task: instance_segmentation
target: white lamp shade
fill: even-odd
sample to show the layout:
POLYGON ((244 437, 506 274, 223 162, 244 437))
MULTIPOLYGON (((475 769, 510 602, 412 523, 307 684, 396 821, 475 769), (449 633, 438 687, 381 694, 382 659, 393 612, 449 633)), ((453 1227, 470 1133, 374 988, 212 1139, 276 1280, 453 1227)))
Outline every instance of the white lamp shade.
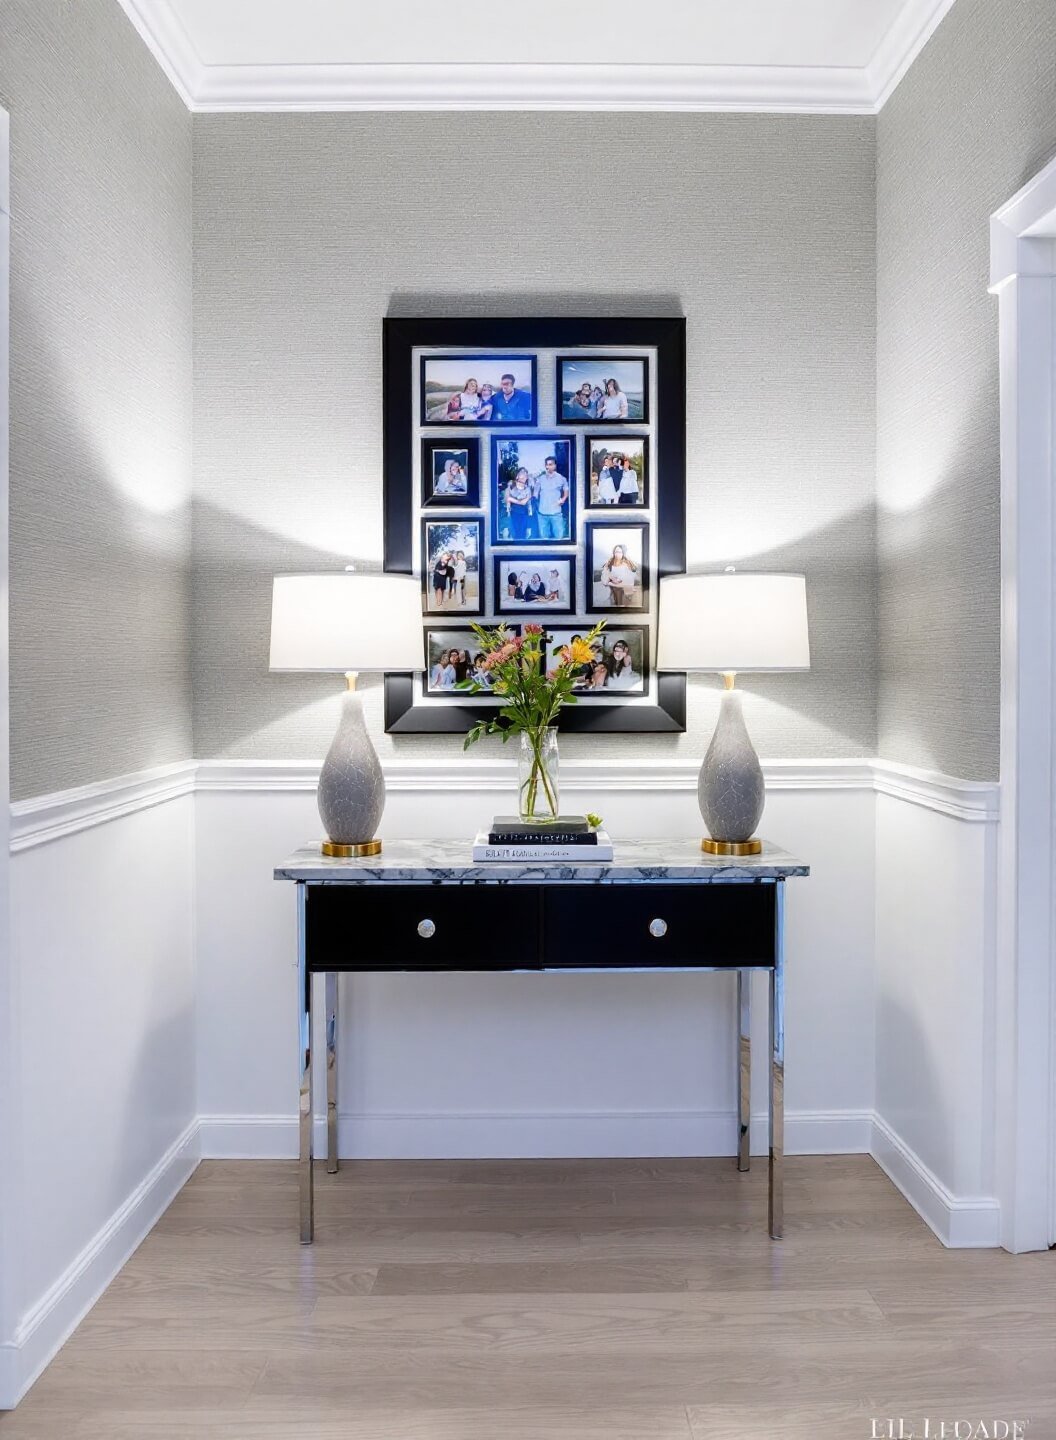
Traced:
POLYGON ((414 577, 384 574, 330 574, 279 575, 273 581, 270 669, 282 671, 328 671, 345 672, 421 670, 424 665, 421 589, 414 577))
POLYGON ((657 669, 682 671, 765 672, 809 669, 810 662, 805 583, 803 575, 728 573, 705 575, 676 575, 660 579, 657 669))

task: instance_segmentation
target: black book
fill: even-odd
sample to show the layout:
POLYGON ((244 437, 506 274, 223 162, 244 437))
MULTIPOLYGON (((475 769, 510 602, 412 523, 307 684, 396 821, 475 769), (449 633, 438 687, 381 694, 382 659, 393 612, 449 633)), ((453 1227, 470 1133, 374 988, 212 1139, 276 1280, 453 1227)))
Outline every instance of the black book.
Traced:
POLYGON ((597 835, 584 816, 557 816, 554 821, 546 823, 526 822, 518 817, 496 817, 489 832, 488 843, 492 845, 512 844, 517 845, 597 845, 597 835))

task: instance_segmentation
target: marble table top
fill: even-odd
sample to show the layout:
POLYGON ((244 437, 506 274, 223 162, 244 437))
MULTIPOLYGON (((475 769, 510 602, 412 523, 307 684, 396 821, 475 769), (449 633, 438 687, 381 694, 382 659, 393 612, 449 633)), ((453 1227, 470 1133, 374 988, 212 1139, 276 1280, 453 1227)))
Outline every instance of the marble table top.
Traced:
POLYGON ((381 854, 356 860, 323 857, 317 844, 300 848, 273 872, 275 878, 300 882, 357 884, 506 882, 511 883, 641 883, 671 881, 720 882, 774 880, 809 875, 809 865, 766 843, 760 856, 737 858, 708 856, 701 851, 699 839, 614 840, 615 859, 610 862, 561 862, 526 864, 519 862, 473 863, 471 841, 386 840, 381 854))

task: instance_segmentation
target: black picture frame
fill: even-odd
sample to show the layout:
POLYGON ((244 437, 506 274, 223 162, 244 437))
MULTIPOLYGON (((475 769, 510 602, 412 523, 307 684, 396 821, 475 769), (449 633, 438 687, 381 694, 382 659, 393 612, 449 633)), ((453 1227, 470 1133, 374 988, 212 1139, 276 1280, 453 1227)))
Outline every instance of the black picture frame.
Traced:
POLYGON ((576 579, 577 557, 575 553, 546 550, 537 545, 519 550, 505 550, 500 554, 493 556, 493 611, 500 619, 509 615, 532 616, 572 615, 576 613, 576 579), (544 584, 548 578, 546 572, 556 564, 568 565, 568 589, 567 604, 556 604, 552 602, 523 601, 510 605, 501 604, 507 589, 507 578, 511 570, 517 568, 539 572, 544 584))
MULTIPOLYGON (((392 573, 413 574, 417 494, 410 482, 416 437, 415 349, 461 347, 474 353, 483 348, 511 353, 547 349, 560 353, 571 346, 652 348, 657 399, 651 424, 658 464, 652 500, 657 546, 655 577, 685 572, 686 360, 686 322, 682 316, 653 317, 544 317, 540 318, 388 317, 383 321, 383 443, 384 569, 392 573)), ((596 733, 680 733, 686 729, 686 678, 682 673, 658 672, 652 679, 652 693, 647 703, 599 703, 564 707, 557 720, 561 731, 596 733)), ((421 704, 416 673, 402 672, 385 675, 385 728, 389 734, 463 734, 478 721, 499 715, 500 707, 478 702, 467 704, 421 704)), ((609 427, 604 421, 591 427, 596 432, 609 427)))
POLYGON ((485 615, 485 570, 484 521, 482 516, 468 516, 458 513, 451 515, 438 513, 423 517, 421 524, 421 553, 422 603, 423 617, 430 618, 446 615, 464 617, 479 617, 485 615), (432 596, 432 564, 425 561, 429 553, 429 528, 442 525, 456 526, 466 529, 475 529, 477 533, 477 598, 474 606, 459 605, 451 609, 435 609, 429 607, 432 596))
MULTIPOLYGON (((594 705, 610 703, 617 693, 624 700, 648 696, 650 692, 651 668, 650 637, 649 626, 639 620, 635 623, 616 627, 610 632, 608 624, 601 634, 604 649, 610 649, 614 640, 619 638, 618 631, 636 631, 641 637, 643 667, 642 674, 643 680, 641 689, 625 691, 606 690, 594 691, 577 689, 573 691, 579 703, 594 705)), ((551 643, 555 632, 585 635, 591 627, 589 623, 573 621, 560 626, 547 627, 544 652, 545 662, 549 666, 551 643)))
MULTIPOLYGON (((555 373, 555 402, 558 425, 579 426, 589 424, 598 429, 606 429, 610 427, 639 426, 648 424, 650 419, 649 370, 648 356, 630 354, 626 355, 592 355, 587 352, 573 355, 557 355, 555 373), (642 413, 621 419, 608 419, 601 416, 565 416, 564 391, 564 367, 570 364, 581 366, 598 365, 598 377, 604 379, 605 367, 624 364, 641 364, 643 385, 641 403, 642 413)), ((683 380, 683 407, 684 403, 684 384, 683 380)))
POLYGON ((481 437, 477 435, 467 436, 453 435, 442 438, 435 436, 423 437, 421 445, 421 491, 423 508, 450 509, 480 509, 480 455, 481 437), (466 454, 466 469, 467 489, 465 494, 437 495, 432 488, 435 481, 435 457, 444 454, 453 456, 463 452, 466 454))
MULTIPOLYGON (((457 689, 441 690, 431 688, 430 681, 432 670, 429 649, 429 638, 431 634, 442 632, 449 635, 455 635, 464 639, 466 643, 458 648, 473 649, 480 644, 471 627, 463 624, 424 626, 424 636, 426 667, 422 674, 422 695, 445 704, 460 701, 465 702, 469 693, 457 689)), ((520 635, 522 627, 518 624, 510 624, 506 626, 512 635, 520 635)))
POLYGON ((584 498, 582 508, 593 513, 612 515, 648 510, 650 488, 653 482, 650 467, 650 438, 648 434, 637 435, 629 433, 623 436, 604 433, 585 434, 584 439, 583 494, 584 498), (591 500, 593 474, 593 446, 600 445, 613 450, 641 442, 643 462, 642 497, 636 504, 603 504, 591 500))
POLYGON ((576 545, 577 446, 574 435, 530 432, 525 434, 493 434, 490 438, 488 473, 489 503, 491 514, 491 531, 490 544, 494 549, 521 548, 519 549, 576 545), (533 465, 539 463, 538 457, 547 449, 554 449, 559 467, 563 464, 562 455, 567 456, 569 498, 566 504, 566 534, 562 537, 542 536, 539 532, 538 515, 533 516, 534 525, 531 533, 521 537, 500 538, 499 475, 500 454, 505 446, 524 443, 536 447, 533 465))
MULTIPOLYGON (((511 419, 502 419, 492 416, 486 423, 491 427, 514 428, 534 428, 538 422, 538 371, 536 354, 519 352, 505 347, 499 347, 499 351, 492 350, 481 353, 423 354, 420 358, 418 386, 420 424, 424 428, 445 430, 478 423, 474 421, 429 418, 426 401, 427 370, 429 365, 441 362, 455 364, 470 369, 484 365, 496 372, 495 378, 501 380, 502 365, 529 365, 531 377, 529 416, 519 415, 511 419)), ((448 344, 458 343, 448 340, 448 344)))
POLYGON ((650 525, 647 519, 635 517, 634 512, 629 512, 626 521, 609 520, 603 521, 587 520, 584 525, 584 612, 590 614, 644 615, 648 612, 650 599, 649 544, 650 525), (637 568, 641 576, 639 591, 639 603, 632 605, 617 605, 599 603, 594 594, 593 541, 595 533, 618 532, 636 529, 642 531, 641 558, 637 568))

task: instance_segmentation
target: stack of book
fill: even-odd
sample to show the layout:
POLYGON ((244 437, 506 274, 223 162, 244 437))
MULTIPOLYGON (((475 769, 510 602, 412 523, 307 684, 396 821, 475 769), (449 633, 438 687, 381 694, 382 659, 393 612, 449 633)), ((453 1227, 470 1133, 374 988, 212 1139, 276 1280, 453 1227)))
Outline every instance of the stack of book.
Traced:
POLYGON ((478 832, 473 847, 473 861, 478 862, 514 862, 519 864, 574 863, 590 864, 613 861, 613 848, 609 836, 603 831, 592 828, 585 816, 561 816, 546 824, 523 821, 517 817, 495 817, 489 831, 478 832))

